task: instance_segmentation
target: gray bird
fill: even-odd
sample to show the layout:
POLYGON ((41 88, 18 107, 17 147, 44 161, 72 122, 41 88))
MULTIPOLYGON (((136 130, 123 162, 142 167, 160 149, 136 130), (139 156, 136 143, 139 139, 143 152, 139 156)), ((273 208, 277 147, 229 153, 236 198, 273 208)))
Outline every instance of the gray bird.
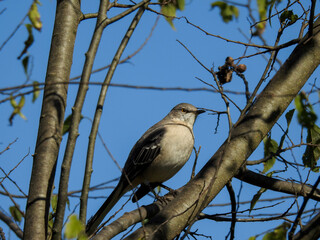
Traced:
POLYGON ((193 150, 194 142, 193 126, 198 115, 206 111, 197 108, 189 103, 182 103, 177 105, 160 121, 147 130, 132 148, 124 167, 118 184, 110 195, 93 217, 90 218, 86 226, 86 232, 88 236, 93 234, 107 214, 125 193, 141 184, 140 188, 135 192, 132 201, 135 202, 147 194, 151 190, 172 177, 182 168, 189 158, 193 150))

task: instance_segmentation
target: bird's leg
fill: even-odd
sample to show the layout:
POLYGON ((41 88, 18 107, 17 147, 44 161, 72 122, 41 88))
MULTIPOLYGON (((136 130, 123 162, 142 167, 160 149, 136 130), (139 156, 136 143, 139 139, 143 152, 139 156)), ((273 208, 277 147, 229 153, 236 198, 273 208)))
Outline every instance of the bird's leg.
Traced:
POLYGON ((154 192, 154 188, 158 186, 160 184, 158 183, 142 183, 140 186, 140 187, 135 193, 134 197, 132 198, 132 202, 135 202, 139 200, 151 191, 155 196, 158 195, 154 192))
POLYGON ((161 183, 160 182, 159 186, 165 189, 174 196, 178 193, 177 192, 175 189, 172 189, 168 187, 161 183))
POLYGON ((156 200, 162 203, 163 204, 167 205, 169 201, 170 202, 178 193, 178 191, 170 188, 166 186, 161 183, 160 183, 157 185, 167 190, 168 192, 169 190, 169 193, 163 196, 159 196, 154 190, 153 188, 151 191, 154 195, 156 200))

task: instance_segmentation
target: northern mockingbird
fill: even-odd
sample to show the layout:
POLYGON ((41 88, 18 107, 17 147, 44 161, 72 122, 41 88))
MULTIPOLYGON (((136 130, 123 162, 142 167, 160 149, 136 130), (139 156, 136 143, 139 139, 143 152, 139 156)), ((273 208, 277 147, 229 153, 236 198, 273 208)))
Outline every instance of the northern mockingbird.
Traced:
POLYGON ((134 194, 132 201, 135 202, 147 194, 151 190, 172 177, 182 168, 189 158, 193 150, 194 142, 193 126, 198 115, 206 111, 201 110, 190 104, 182 103, 177 105, 160 121, 147 130, 135 144, 130 153, 124 167, 118 184, 113 191, 94 216, 89 219, 86 228, 86 232, 89 236, 93 234, 106 215, 124 194, 130 190, 141 184, 141 187, 134 194))

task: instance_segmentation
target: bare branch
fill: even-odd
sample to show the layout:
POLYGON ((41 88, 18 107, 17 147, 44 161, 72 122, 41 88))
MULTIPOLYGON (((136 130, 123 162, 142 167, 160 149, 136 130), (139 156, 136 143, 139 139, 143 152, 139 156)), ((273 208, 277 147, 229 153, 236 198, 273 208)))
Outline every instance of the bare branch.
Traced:
POLYGON ((18 238, 22 239, 23 237, 23 233, 19 226, 8 216, 0 210, 0 219, 15 233, 18 238))
MULTIPOLYGON (((99 11, 96 24, 95 30, 92 37, 88 52, 86 54, 86 58, 83 69, 81 77, 81 83, 85 84, 80 84, 73 108, 72 109, 72 115, 69 133, 62 165, 61 166, 61 171, 58 196, 57 210, 54 222, 53 229, 53 234, 52 238, 55 240, 60 240, 63 224, 65 209, 66 204, 68 196, 68 185, 69 179, 72 160, 77 138, 79 134, 78 130, 81 118, 81 113, 88 87, 87 83, 89 82, 94 61, 104 28, 101 26, 103 22, 106 18, 106 14, 109 3, 109 0, 101 0, 100 2, 99 11)), ((86 220, 86 214, 87 198, 81 196, 80 219, 84 224, 86 220)), ((84 194, 88 194, 86 191, 84 194)))
MULTIPOLYGON (((238 179, 253 185, 265 188, 272 190, 289 194, 292 194, 296 196, 307 196, 311 193, 312 189, 312 187, 302 184, 295 183, 287 181, 284 181, 269 177, 253 172, 249 170, 246 169, 241 171, 236 176, 238 179)), ((320 199, 320 190, 318 189, 317 188, 310 198, 314 200, 319 201, 320 199)))
POLYGON ((50 202, 53 183, 55 176, 57 160, 62 136, 62 130, 64 119, 68 89, 68 85, 50 85, 50 83, 57 83, 70 78, 70 73, 74 48, 75 39, 81 15, 80 4, 80 0, 71 0, 67 1, 58 1, 57 4, 54 28, 52 35, 51 45, 45 81, 49 84, 45 86, 37 139, 29 188, 28 198, 26 206, 26 215, 24 229, 24 239, 47 239, 50 202))
POLYGON ((18 138, 16 138, 13 142, 9 143, 7 147, 3 150, 0 152, 0 156, 1 155, 5 152, 10 149, 11 145, 12 145, 17 142, 18 138))
POLYGON ((81 198, 81 204, 80 209, 86 209, 86 206, 92 170, 92 164, 94 152, 96 138, 98 131, 98 125, 99 127, 103 107, 106 95, 108 88, 108 84, 109 84, 118 65, 122 54, 128 43, 128 42, 137 26, 145 10, 145 8, 150 0, 145 0, 136 5, 142 6, 138 11, 131 23, 112 61, 111 65, 107 74, 104 81, 105 85, 102 86, 97 104, 96 110, 91 130, 90 134, 89 139, 87 154, 85 171, 83 183, 83 190, 81 198))
POLYGON ((0 52, 4 47, 15 34, 18 30, 23 24, 25 20, 28 16, 28 12, 21 20, 14 30, 12 32, 5 41, 1 44, 0 48, 0 52))

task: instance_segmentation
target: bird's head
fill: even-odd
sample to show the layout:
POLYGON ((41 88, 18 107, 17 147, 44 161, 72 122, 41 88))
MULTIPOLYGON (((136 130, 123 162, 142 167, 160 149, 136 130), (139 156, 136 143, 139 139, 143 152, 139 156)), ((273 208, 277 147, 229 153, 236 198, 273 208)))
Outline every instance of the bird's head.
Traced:
POLYGON ((172 120, 174 121, 187 123, 190 127, 192 127, 198 115, 205 112, 204 110, 196 108, 196 107, 191 104, 185 103, 180 103, 173 108, 167 116, 168 117, 172 120))

